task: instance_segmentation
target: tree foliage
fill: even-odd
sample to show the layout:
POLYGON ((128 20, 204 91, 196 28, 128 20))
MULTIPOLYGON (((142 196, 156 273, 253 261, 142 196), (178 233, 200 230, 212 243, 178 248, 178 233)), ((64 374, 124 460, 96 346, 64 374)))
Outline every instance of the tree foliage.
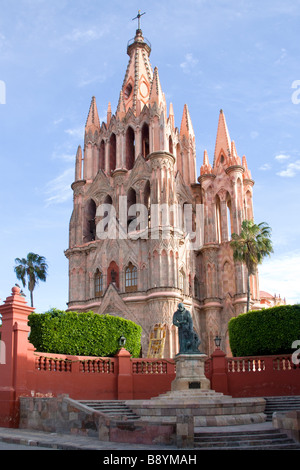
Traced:
POLYGON ((24 288, 28 283, 28 288, 30 292, 31 302, 31 307, 33 307, 33 291, 40 280, 45 282, 46 281, 48 266, 45 257, 39 255, 34 253, 28 253, 27 258, 16 258, 15 261, 16 265, 14 269, 17 277, 17 279, 21 280, 24 288))
POLYGON ((293 352, 292 346, 293 342, 300 339, 300 305, 288 305, 286 306, 278 306, 258 311, 252 311, 242 314, 230 320, 228 325, 230 346, 233 356, 250 356, 263 355, 284 354, 293 352))
POLYGON ((243 220, 240 234, 232 233, 232 240, 230 244, 233 250, 233 256, 235 261, 239 261, 245 264, 248 272, 247 281, 247 311, 249 311, 250 305, 250 276, 255 274, 256 272, 257 265, 261 263, 265 257, 270 255, 273 251, 272 242, 270 238, 271 230, 269 226, 264 222, 256 224, 251 220, 243 220))
POLYGON ((119 340, 122 335, 126 338, 126 349, 131 353, 133 357, 139 357, 141 346, 141 336, 142 328, 133 322, 122 318, 109 315, 100 315, 90 311, 82 313, 52 309, 50 311, 43 314, 32 313, 29 317, 29 325, 31 329, 29 340, 35 347, 40 352, 86 356, 94 356, 103 357, 114 356, 120 348, 119 340))

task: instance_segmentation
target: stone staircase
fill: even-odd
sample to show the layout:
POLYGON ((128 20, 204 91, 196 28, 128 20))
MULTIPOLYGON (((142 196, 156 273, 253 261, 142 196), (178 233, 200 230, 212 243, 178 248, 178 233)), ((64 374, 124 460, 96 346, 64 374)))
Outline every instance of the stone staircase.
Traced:
POLYGON ((135 421, 141 418, 136 414, 128 407, 124 401, 114 400, 80 400, 80 403, 94 410, 99 411, 105 414, 109 417, 118 420, 135 421))
POLYGON ((220 432, 216 431, 212 432, 205 432, 195 433, 194 440, 195 449, 208 450, 287 450, 300 450, 300 444, 296 442, 285 434, 276 429, 271 429, 270 429, 227 432, 227 431, 220 432))
MULTIPOLYGON (((252 430, 251 425, 246 429, 239 429, 233 430, 234 426, 226 429, 202 430, 195 428, 194 441, 195 449, 204 450, 300 450, 300 443, 296 442, 286 434, 275 428, 273 428, 271 423, 266 423, 256 424, 252 430)), ((80 403, 93 410, 99 411, 115 421, 124 421, 133 425, 137 421, 144 421, 145 417, 141 418, 135 411, 131 404, 127 402, 119 400, 80 400, 80 403)), ((296 409, 300 409, 300 397, 293 397, 266 397, 266 409, 267 421, 272 421, 272 415, 274 411, 287 411, 296 409)), ((148 416, 146 421, 153 422, 152 418, 148 416)), ((158 421, 161 421, 161 417, 157 417, 158 421)))
POLYGON ((293 410, 300 410, 300 396, 277 396, 273 397, 263 397, 266 401, 266 405, 264 413, 267 415, 266 421, 272 421, 272 416, 274 412, 287 412, 293 410))

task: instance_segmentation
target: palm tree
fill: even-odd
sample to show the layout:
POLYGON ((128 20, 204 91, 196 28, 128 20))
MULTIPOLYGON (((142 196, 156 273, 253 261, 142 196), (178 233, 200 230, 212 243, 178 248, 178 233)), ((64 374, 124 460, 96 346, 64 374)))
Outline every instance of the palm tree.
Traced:
POLYGON ((248 273, 247 280, 247 313, 250 308, 250 276, 256 274, 256 269, 258 264, 262 263, 264 257, 269 256, 273 251, 272 242, 270 238, 271 230, 269 226, 264 222, 256 224, 251 220, 243 220, 240 234, 232 233, 232 240, 230 244, 233 250, 233 256, 235 261, 240 261, 246 265, 248 273))
POLYGON ((31 307, 33 307, 33 291, 38 283, 39 280, 46 281, 47 271, 48 268, 45 257, 32 253, 28 253, 27 258, 16 258, 15 261, 16 265, 14 269, 18 279, 21 280, 24 287, 26 286, 26 281, 27 281, 31 299, 31 307))

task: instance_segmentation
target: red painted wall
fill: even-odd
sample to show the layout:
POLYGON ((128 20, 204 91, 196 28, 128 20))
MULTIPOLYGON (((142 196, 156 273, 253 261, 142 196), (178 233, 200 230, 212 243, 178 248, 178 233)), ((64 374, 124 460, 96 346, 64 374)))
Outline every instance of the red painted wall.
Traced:
MULTIPOLYGON (((120 350, 116 357, 112 358, 82 357, 36 352, 32 344, 28 342, 28 315, 34 310, 28 306, 19 289, 14 286, 12 293, 0 307, 2 317, 1 340, 5 346, 5 362, 1 352, 0 357, 0 427, 18 427, 19 419, 19 396, 57 396, 65 393, 74 399, 117 399, 121 400, 134 399, 148 399, 167 392, 171 389, 171 383, 176 378, 175 361, 171 359, 132 359, 130 353, 124 349, 120 350)), ((239 358, 227 358, 224 352, 217 349, 205 363, 205 375, 210 379, 212 390, 236 397, 245 397, 283 395, 300 395, 300 365, 293 363, 291 356, 271 356, 239 358)))

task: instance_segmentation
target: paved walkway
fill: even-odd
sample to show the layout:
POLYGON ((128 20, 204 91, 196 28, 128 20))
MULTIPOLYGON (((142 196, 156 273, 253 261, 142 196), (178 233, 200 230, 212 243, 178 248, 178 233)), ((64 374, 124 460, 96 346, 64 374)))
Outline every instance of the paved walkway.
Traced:
MULTIPOLYGON (((0 428, 0 441, 10 443, 21 445, 59 450, 90 450, 113 451, 125 450, 130 451, 134 450, 145 451, 153 450, 158 452, 161 451, 166 451, 181 450, 174 446, 151 445, 110 442, 100 442, 97 438, 74 435, 70 434, 50 433, 39 431, 20 429, 0 428)), ((238 426, 212 427, 195 427, 195 432, 222 432, 273 429, 272 423, 268 422, 264 423, 238 426)), ((190 449, 183 449, 187 451, 190 449)))
POLYGON ((195 433, 199 433, 204 432, 202 433, 217 432, 230 432, 257 431, 263 431, 267 430, 274 429, 272 422, 261 422, 263 423, 250 424, 242 425, 226 426, 204 427, 206 426, 199 427, 195 427, 195 433))
POLYGON ((0 428, 0 441, 4 442, 37 447, 48 448, 59 450, 99 450, 103 451, 124 450, 130 451, 135 450, 140 450, 144 451, 153 450, 159 451, 166 450, 178 450, 178 448, 174 446, 162 446, 154 445, 132 444, 109 442, 100 442, 97 438, 74 435, 68 434, 52 433, 30 430, 4 428, 0 428))

